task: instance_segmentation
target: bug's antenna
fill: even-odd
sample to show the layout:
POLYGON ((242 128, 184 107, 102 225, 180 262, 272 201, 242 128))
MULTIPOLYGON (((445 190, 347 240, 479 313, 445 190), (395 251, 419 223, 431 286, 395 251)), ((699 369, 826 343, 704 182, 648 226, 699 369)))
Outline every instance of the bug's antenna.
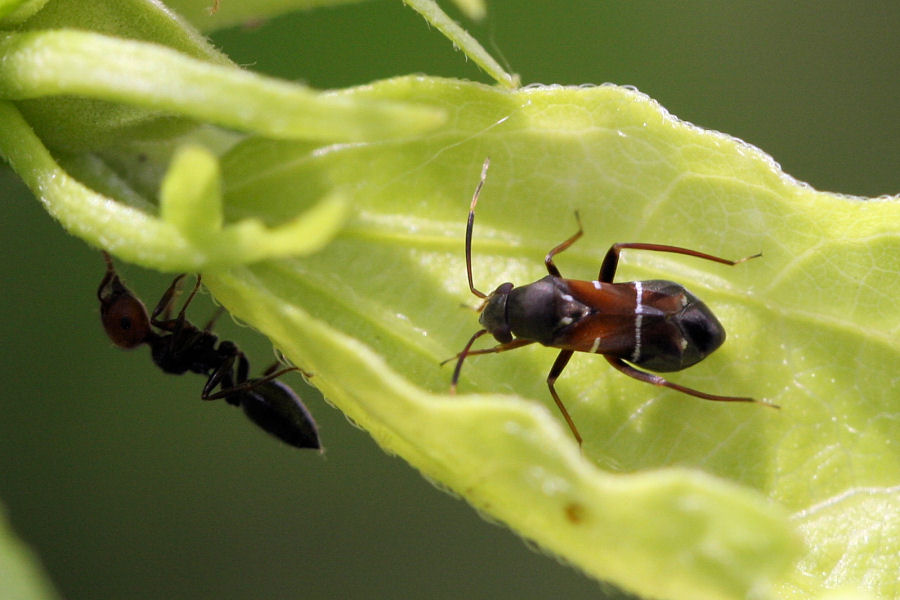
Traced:
POLYGON ((483 164, 480 180, 473 195, 468 216, 466 234, 465 249, 467 269, 468 284, 471 292, 478 297, 484 299, 488 296, 474 287, 471 263, 471 244, 475 212, 475 208, 482 188, 486 180, 487 171, 490 164, 490 159, 486 158, 483 164))

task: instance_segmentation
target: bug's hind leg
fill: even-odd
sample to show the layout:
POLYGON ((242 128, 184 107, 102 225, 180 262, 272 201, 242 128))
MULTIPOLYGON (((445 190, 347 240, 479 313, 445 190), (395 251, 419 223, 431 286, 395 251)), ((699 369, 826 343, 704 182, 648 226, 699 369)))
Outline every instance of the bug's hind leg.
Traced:
POLYGON ((666 387, 699 398, 712 401, 729 402, 737 402, 756 403, 778 409, 780 406, 748 397, 738 397, 710 394, 680 385, 669 381, 657 375, 640 370, 626 363, 622 359, 615 357, 605 356, 606 360, 614 367, 626 375, 633 378, 653 385, 666 387))

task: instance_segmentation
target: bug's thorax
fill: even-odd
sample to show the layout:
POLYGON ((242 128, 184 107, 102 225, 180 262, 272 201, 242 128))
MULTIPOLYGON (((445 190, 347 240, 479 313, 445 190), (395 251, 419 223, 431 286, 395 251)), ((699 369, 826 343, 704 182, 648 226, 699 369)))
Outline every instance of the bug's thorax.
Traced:
POLYGON ((554 341, 562 330, 591 314, 592 308, 572 295, 568 287, 568 280, 549 275, 539 280, 523 286, 515 287, 510 283, 503 284, 490 295, 480 318, 480 323, 501 343, 508 343, 514 337, 521 339, 533 340, 546 345, 554 345, 554 341))

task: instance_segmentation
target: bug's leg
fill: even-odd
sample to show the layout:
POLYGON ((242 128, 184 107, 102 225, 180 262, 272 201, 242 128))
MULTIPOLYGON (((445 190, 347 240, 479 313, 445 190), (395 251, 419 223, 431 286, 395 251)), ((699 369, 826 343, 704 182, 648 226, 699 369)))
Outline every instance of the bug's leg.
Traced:
POLYGON ((213 371, 210 375, 202 390, 201 397, 204 400, 210 400, 223 397, 220 392, 216 394, 212 394, 212 390, 217 386, 224 383, 226 379, 233 379, 233 371, 236 355, 228 358, 213 371))
POLYGON ((474 355, 489 354, 503 352, 525 346, 535 342, 531 340, 519 339, 515 339, 508 343, 495 346, 491 348, 471 351, 470 349, 473 344, 478 338, 487 333, 487 330, 480 330, 474 334, 461 352, 454 357, 446 360, 441 363, 443 365, 455 358, 458 359, 451 381, 451 394, 455 393, 463 362, 466 357, 474 355))
POLYGON ((248 380, 241 383, 215 393, 206 395, 203 399, 208 400, 214 400, 222 398, 226 398, 239 392, 247 391, 251 391, 264 383, 271 381, 289 372, 301 370, 296 367, 288 367, 283 369, 265 373, 262 378, 248 380))
POLYGON ((219 317, 223 314, 225 310, 223 306, 219 306, 215 311, 206 324, 203 329, 203 332, 210 332, 214 326, 219 317))
POLYGON ((568 248, 583 235, 583 229, 578 211, 575 211, 575 216, 578 226, 578 231, 569 238, 552 249, 545 257, 545 265, 550 275, 557 277, 562 277, 558 269, 553 262, 553 257, 568 248))
POLYGON ((223 398, 235 405, 239 404, 238 400, 233 398, 236 393, 247 388, 249 364, 245 355, 237 347, 233 347, 233 353, 229 356, 212 372, 203 388, 201 396, 202 400, 214 400, 223 398), (215 393, 211 392, 219 385, 221 389, 215 393))
POLYGON ((754 258, 759 257, 763 254, 759 253, 737 260, 731 260, 685 248, 665 245, 642 243, 615 243, 608 251, 601 266, 598 278, 599 282, 612 283, 617 267, 620 250, 626 249, 635 249, 680 254, 699 258, 733 266, 754 258))
POLYGON ((118 277, 114 264, 110 255, 106 252, 102 250, 102 255, 106 263, 106 272, 98 288, 98 299, 102 304, 109 301, 114 293, 121 293, 127 289, 118 277))
POLYGON ((559 376, 567 365, 574 352, 571 350, 562 350, 556 359, 547 378, 547 383, 551 394, 556 404, 566 421, 579 446, 582 446, 582 438, 573 420, 558 395, 555 389, 554 384, 559 376))
POLYGON ((729 402, 741 402, 762 404, 777 409, 781 407, 770 403, 761 401, 748 397, 737 397, 709 394, 671 382, 657 375, 640 370, 629 365, 621 359, 609 356, 605 356, 606 360, 614 367, 623 373, 635 379, 654 385, 667 387, 698 398, 714 401, 729 402))
POLYGON ((275 362, 264 371, 261 379, 267 381, 278 377, 288 372, 297 371, 301 373, 304 377, 309 378, 314 374, 291 364, 286 358, 275 362))
MULTIPOLYGON (((451 394, 455 394, 459 377, 464 359, 470 354, 470 349, 473 344, 478 338, 487 333, 485 328, 474 333, 463 349, 457 356, 458 360, 452 376, 450 390, 451 394)), ((453 359, 449 359, 442 364, 442 365, 453 359)))
MULTIPOLYGON (((492 354, 502 352, 519 348, 536 342, 532 340, 522 339, 516 339, 506 344, 502 344, 489 348, 470 351, 466 353, 466 356, 492 354)), ((442 364, 459 357, 459 354, 457 356, 447 360, 442 364)))
POLYGON ((183 281, 188 275, 182 274, 176 277, 161 298, 151 314, 151 323, 155 326, 167 331, 173 331, 180 325, 178 321, 183 320, 185 308, 189 304, 196 292, 197 287, 199 287, 199 279, 191 294, 179 314, 178 318, 174 320, 170 318, 171 309, 175 298, 180 291, 180 287, 183 281))

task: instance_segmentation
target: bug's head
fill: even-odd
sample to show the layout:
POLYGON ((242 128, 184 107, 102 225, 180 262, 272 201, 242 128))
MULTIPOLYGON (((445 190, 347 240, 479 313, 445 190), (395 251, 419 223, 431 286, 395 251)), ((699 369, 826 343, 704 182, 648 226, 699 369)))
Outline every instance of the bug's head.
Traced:
POLYGON ((100 302, 101 321, 108 336, 113 343, 121 348, 130 349, 146 342, 152 334, 149 317, 144 305, 122 282, 116 272, 109 256, 104 253, 107 264, 107 271, 98 289, 98 298, 100 302))
POLYGON ((482 306, 479 321, 481 325, 501 343, 507 343, 512 341, 512 335, 507 318, 507 302, 510 292, 515 286, 511 283, 507 282, 502 284, 489 295, 482 306))

